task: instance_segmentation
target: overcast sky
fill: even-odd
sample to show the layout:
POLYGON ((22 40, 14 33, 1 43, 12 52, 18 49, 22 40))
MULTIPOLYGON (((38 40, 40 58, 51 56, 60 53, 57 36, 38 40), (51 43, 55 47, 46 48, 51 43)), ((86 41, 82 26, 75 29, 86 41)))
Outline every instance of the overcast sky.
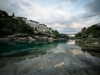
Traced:
POLYGON ((0 10, 3 10, 9 13, 10 16, 14 11, 15 15, 16 16, 20 16, 28 18, 29 20, 31 19, 39 22, 42 23, 46 24, 47 26, 52 28, 53 29, 57 30, 61 33, 71 34, 79 32, 81 29, 81 28, 90 26, 91 25, 98 23, 100 23, 100 0, 0 0, 0 10))

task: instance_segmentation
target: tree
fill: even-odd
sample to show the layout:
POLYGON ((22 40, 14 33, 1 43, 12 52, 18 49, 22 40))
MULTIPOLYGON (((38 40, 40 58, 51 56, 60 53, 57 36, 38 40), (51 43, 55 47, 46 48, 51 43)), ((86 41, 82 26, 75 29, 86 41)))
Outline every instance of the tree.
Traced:
POLYGON ((56 38, 60 38, 61 36, 61 35, 57 30, 53 30, 53 33, 56 38))
POLYGON ((80 32, 76 34, 75 35, 76 38, 81 38, 82 37, 82 33, 80 32))
POLYGON ((13 12, 12 16, 15 17, 15 14, 13 12))
POLYGON ((8 13, 4 11, 0 10, 1 14, 5 16, 8 16, 8 13))
POLYGON ((82 37, 85 38, 87 37, 87 31, 86 27, 84 27, 81 32, 82 32, 82 37))
POLYGON ((90 37, 95 38, 100 38, 100 26, 97 24, 95 24, 87 28, 85 27, 81 30, 82 31, 76 34, 76 38, 80 36, 82 36, 82 38, 86 38, 90 37))
POLYGON ((12 33, 11 29, 9 29, 5 27, 2 29, 2 31, 4 35, 8 35, 12 34, 12 33))

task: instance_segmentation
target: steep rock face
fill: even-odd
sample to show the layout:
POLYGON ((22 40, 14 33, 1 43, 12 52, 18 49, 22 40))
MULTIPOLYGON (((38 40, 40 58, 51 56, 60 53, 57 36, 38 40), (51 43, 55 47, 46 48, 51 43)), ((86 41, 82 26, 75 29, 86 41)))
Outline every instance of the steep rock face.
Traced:
POLYGON ((31 20, 27 20, 27 18, 23 17, 18 16, 20 17, 15 17, 15 16, 14 12, 12 16, 10 16, 4 11, 0 11, 0 25, 1 23, 0 28, 0 33, 1 31, 0 36, 1 37, 3 37, 11 35, 17 33, 26 33, 30 35, 39 34, 44 34, 42 35, 50 34, 51 36, 52 32, 52 29, 47 27, 48 26, 44 24, 40 24, 39 22, 31 20))
POLYGON ((1 38, 0 37, 0 41, 19 41, 17 42, 24 41, 35 41, 35 39, 29 36, 27 35, 29 34, 20 33, 16 33, 18 34, 14 34, 7 37, 1 38))
POLYGON ((16 17, 14 13, 12 14, 14 15, 10 16, 4 11, 0 11, 0 41, 24 41, 33 40, 31 41, 40 40, 44 40, 48 41, 50 40, 54 40, 55 37, 55 39, 62 38, 64 37, 56 30, 50 29, 52 28, 46 27, 48 26, 44 24, 40 24, 39 22, 31 20, 27 20, 27 18, 23 17, 16 17))
POLYGON ((54 41, 54 38, 53 37, 41 36, 38 35, 33 37, 38 41, 54 41))
POLYGON ((0 41, 12 41, 16 42, 25 41, 49 41, 47 42, 51 41, 50 42, 54 41, 54 38, 46 35, 34 35, 30 36, 27 34, 21 33, 17 33, 19 34, 14 34, 7 37, 1 38, 0 37, 0 41))
POLYGON ((40 24, 39 22, 31 20, 27 20, 26 23, 30 25, 32 28, 33 26, 34 32, 35 34, 42 33, 40 34, 44 33, 42 34, 48 34, 46 33, 52 34, 52 29, 48 27, 46 27, 48 26, 44 24, 40 24))

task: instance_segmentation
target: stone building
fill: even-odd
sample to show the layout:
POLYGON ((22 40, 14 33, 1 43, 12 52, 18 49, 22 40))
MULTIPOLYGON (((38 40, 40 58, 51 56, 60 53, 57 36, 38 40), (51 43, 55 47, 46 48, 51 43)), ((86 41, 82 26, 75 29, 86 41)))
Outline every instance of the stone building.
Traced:
POLYGON ((43 24, 40 24, 39 27, 39 31, 44 32, 45 33, 47 29, 47 25, 43 24))
POLYGON ((31 20, 27 20, 26 23, 30 25, 30 26, 34 28, 34 30, 39 30, 39 22, 31 20))
POLYGON ((34 30, 39 32, 42 33, 47 33, 52 34, 52 29, 47 27, 47 25, 43 24, 39 24, 39 22, 31 20, 27 20, 26 23, 30 25, 30 26, 34 28, 34 30))

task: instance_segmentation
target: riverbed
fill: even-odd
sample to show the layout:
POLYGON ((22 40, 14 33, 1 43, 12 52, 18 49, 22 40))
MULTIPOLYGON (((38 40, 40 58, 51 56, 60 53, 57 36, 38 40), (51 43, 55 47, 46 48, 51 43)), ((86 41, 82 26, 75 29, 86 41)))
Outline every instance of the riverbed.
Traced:
MULTIPOLYGON (((69 40, 67 41, 62 41, 58 42, 58 41, 50 43, 48 42, 14 42, 1 42, 0 45, 0 75, 100 75, 100 58, 97 56, 92 55, 88 50, 90 49, 86 48, 88 49, 85 48, 85 51, 84 51, 82 46, 77 45, 75 42, 75 40, 69 40)), ((98 49, 99 51, 99 48, 98 49)))

